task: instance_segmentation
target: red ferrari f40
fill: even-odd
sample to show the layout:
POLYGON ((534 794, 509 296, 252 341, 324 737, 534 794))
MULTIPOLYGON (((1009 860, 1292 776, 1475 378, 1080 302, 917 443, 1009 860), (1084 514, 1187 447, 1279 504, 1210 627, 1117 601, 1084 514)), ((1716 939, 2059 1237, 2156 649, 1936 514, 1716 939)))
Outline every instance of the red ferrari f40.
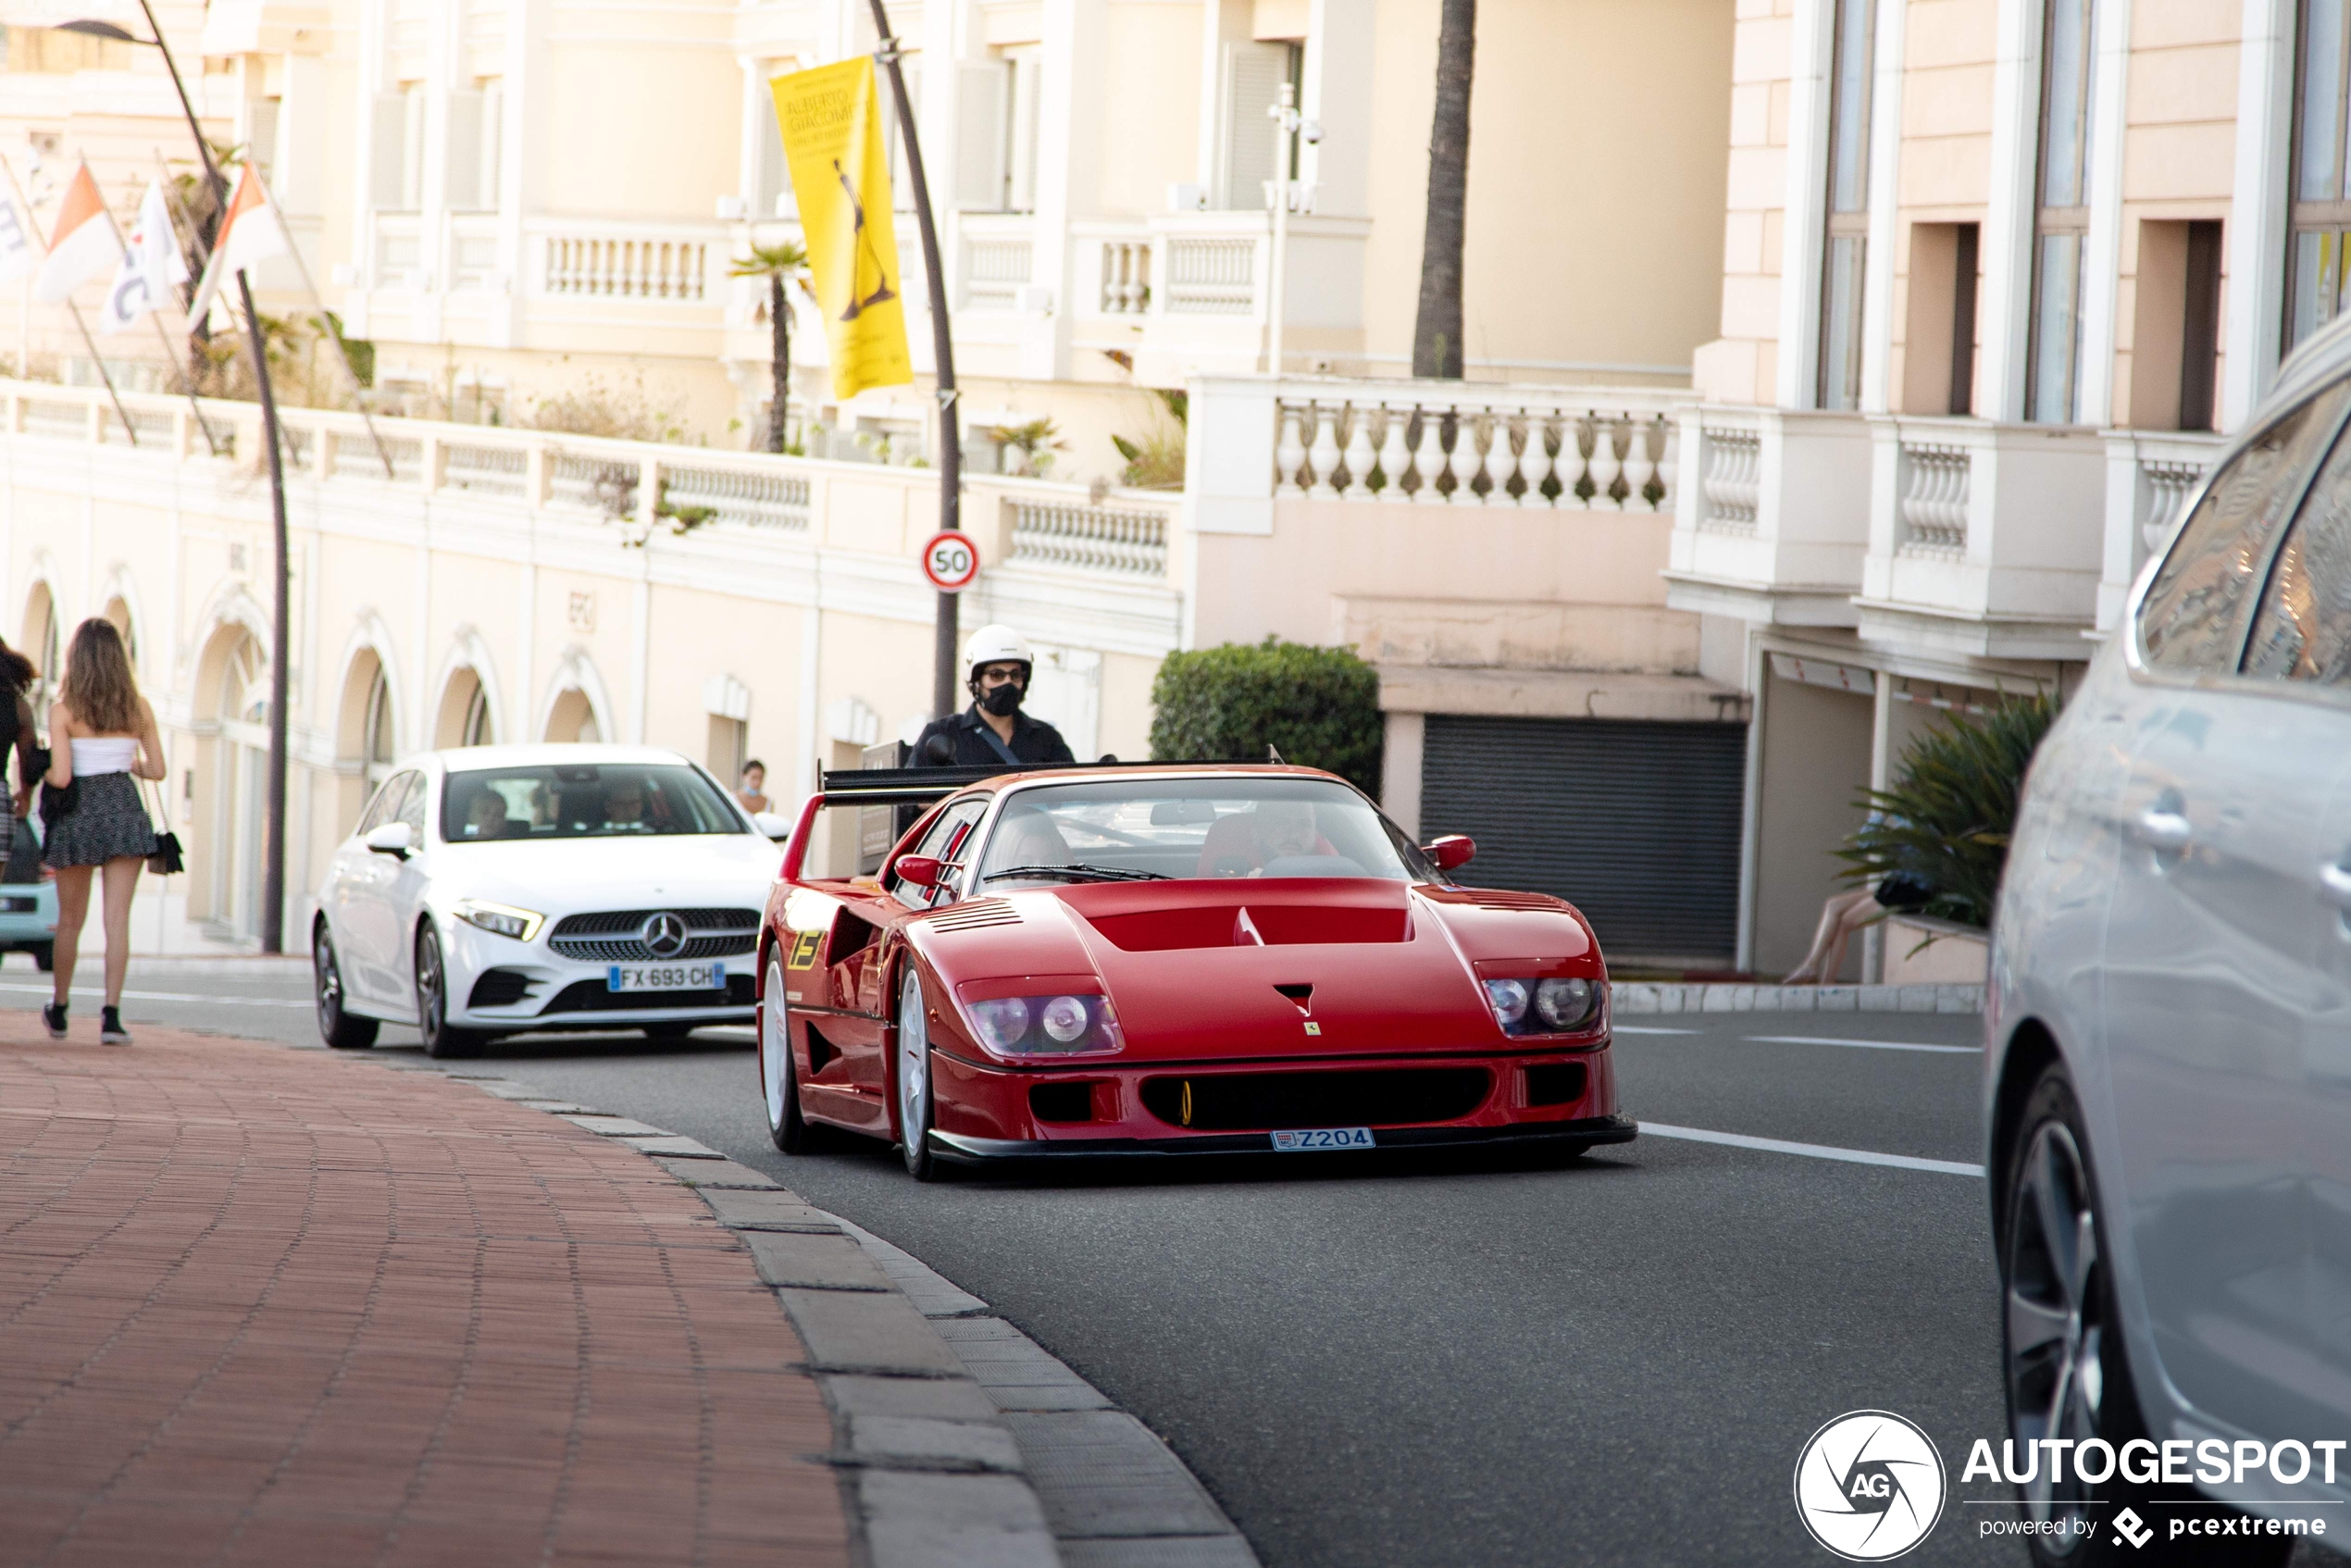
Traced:
POLYGON ((800 815, 760 932, 759 1066, 771 1139, 787 1154, 805 1151, 816 1123, 894 1141, 911 1175, 927 1180, 942 1162, 1415 1148, 1480 1144, 1542 1145, 1567 1156, 1636 1136, 1615 1104, 1606 965, 1589 926, 1573 905, 1549 895, 1459 886, 1449 876, 1474 852, 1466 837, 1416 845, 1343 778, 1286 765, 1109 765, 1042 769, 924 769, 828 773, 800 815), (924 807, 871 876, 802 875, 822 809, 924 807))

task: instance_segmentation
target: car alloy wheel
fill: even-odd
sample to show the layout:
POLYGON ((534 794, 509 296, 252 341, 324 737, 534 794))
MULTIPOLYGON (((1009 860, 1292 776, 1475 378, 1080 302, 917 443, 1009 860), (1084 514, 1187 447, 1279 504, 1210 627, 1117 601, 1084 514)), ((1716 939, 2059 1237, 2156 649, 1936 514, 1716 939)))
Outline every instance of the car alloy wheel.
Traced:
POLYGON ((802 1118, 797 1088, 796 1068, 790 1051, 789 1015, 784 998, 785 977, 779 959, 771 957, 759 1006, 759 1054, 763 1091, 771 1142, 782 1153, 795 1155, 809 1151, 813 1139, 811 1127, 802 1118))
MULTIPOLYGON (((2010 1226, 2004 1294, 2007 1374, 2012 1435, 2021 1454, 2045 1438, 2081 1442, 2099 1436, 2106 1369, 2102 1351, 2105 1334, 2099 1230, 2079 1146, 2065 1120, 2051 1117, 2034 1127, 2010 1186, 2010 1226)), ((2080 1537, 2072 1524, 2091 1520, 2086 1485, 2071 1477, 2054 1484, 2046 1463, 2021 1488, 2028 1515, 2061 1532, 2046 1538, 2067 1542, 2080 1537)))
POLYGON ((344 988, 330 931, 322 918, 314 934, 313 950, 316 1009, 320 1036, 330 1048, 341 1049, 364 1049, 374 1044, 379 1029, 378 1020, 353 1015, 344 1010, 344 988))
POLYGON ((918 1180, 931 1180, 939 1168, 927 1142, 933 1114, 927 1017, 921 982, 910 963, 902 982, 897 1027, 897 1091, 901 1149, 907 1171, 918 1180))
POLYGON ((483 1040, 472 1032, 451 1027, 447 1021, 446 975, 437 932, 428 924, 417 937, 416 966, 419 1027, 427 1055, 435 1058, 462 1058, 479 1055, 483 1040))

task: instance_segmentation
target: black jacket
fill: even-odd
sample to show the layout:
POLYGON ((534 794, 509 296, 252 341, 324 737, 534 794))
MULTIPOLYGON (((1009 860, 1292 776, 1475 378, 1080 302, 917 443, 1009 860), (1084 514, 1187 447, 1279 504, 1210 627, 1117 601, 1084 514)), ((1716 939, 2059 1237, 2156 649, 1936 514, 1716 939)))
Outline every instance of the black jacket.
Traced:
MULTIPOLYGON (((946 737, 953 748, 952 765, 965 766, 1002 765, 1004 758, 996 751, 976 703, 962 713, 932 722, 915 741, 909 760, 912 766, 934 765, 926 753, 927 744, 935 734, 946 737)), ((1056 728, 1024 713, 1015 713, 1010 749, 1019 762, 1037 764, 1072 764, 1076 759, 1056 728)))

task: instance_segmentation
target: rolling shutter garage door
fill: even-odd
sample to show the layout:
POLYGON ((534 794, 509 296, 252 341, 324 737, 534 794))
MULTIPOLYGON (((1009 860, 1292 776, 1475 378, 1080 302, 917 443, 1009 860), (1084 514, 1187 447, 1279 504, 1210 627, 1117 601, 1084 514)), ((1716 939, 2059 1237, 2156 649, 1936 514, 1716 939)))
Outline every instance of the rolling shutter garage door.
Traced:
POLYGON ((1429 716, 1425 720, 1421 826, 1424 841, 1441 833, 1466 833, 1477 841, 1478 855, 1462 875, 1470 884, 1546 892, 1568 899, 1586 914, 1609 955, 1729 960, 1735 948, 1738 872, 1747 728, 1744 724, 1429 716))

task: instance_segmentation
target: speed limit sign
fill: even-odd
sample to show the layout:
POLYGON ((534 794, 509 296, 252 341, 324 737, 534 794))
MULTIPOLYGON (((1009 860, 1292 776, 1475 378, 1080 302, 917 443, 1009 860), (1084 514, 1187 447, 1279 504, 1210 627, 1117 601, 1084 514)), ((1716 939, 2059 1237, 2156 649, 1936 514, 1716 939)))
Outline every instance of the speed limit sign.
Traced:
POLYGON ((970 536, 959 530, 941 530, 927 541, 921 553, 922 570, 930 583, 942 592, 956 593, 969 587, 976 577, 980 565, 976 545, 970 536))

